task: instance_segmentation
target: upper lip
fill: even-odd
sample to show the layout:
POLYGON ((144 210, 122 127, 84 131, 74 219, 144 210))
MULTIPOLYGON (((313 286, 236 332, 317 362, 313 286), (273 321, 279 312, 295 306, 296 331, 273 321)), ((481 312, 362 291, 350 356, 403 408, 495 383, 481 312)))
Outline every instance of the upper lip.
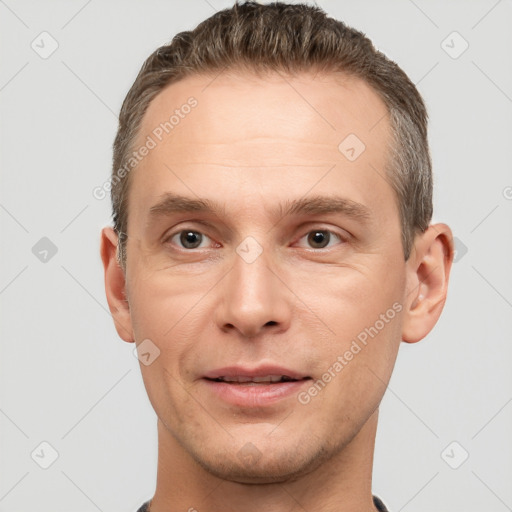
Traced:
POLYGON ((308 378, 310 377, 300 373, 291 369, 275 365, 263 365, 258 367, 236 366, 232 366, 220 368, 207 372, 204 376, 204 378, 211 379, 217 379, 223 377, 228 377, 232 378, 239 377, 249 378, 254 377, 281 376, 286 376, 295 380, 300 380, 308 378))

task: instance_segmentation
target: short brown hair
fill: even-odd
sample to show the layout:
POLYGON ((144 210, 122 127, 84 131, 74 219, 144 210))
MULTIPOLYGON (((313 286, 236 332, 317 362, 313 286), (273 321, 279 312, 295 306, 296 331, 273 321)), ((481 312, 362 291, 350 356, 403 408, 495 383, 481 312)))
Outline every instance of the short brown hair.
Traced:
POLYGON ((426 230, 432 217, 432 172, 427 136, 427 112, 420 94, 402 69, 374 47, 371 41, 362 33, 329 16, 319 7, 303 4, 289 4, 278 2, 262 5, 251 0, 218 12, 198 25, 195 30, 178 33, 169 44, 160 47, 147 58, 123 103, 120 114, 118 131, 113 145, 112 198, 114 228, 119 236, 119 262, 124 266, 126 257, 127 205, 130 175, 119 174, 133 150, 143 117, 151 101, 168 85, 191 75, 219 73, 223 70, 258 71, 294 73, 311 70, 333 73, 340 72, 361 79, 371 86, 387 106, 392 137, 387 172, 388 178, 396 194, 401 221, 404 256, 408 260, 415 234, 426 230))

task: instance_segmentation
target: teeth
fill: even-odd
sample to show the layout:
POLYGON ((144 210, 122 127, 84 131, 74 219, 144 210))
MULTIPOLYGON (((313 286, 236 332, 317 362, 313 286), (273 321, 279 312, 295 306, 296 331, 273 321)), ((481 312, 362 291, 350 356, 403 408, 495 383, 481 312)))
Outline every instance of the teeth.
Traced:
POLYGON ((246 383, 252 382, 257 383, 270 383, 285 382, 295 380, 290 377, 281 375, 270 375, 268 376, 255 377, 239 376, 232 376, 234 377, 226 376, 220 377, 216 380, 227 382, 246 383))
POLYGON ((252 380, 252 378, 250 377, 246 377, 240 376, 238 377, 221 377, 221 381, 222 380, 226 382, 240 382, 242 383, 247 382, 251 382, 252 380))
POLYGON ((253 376, 252 381, 257 383, 260 382, 277 382, 281 381, 281 377, 283 376, 276 376, 270 375, 272 376, 262 377, 254 377, 253 376))

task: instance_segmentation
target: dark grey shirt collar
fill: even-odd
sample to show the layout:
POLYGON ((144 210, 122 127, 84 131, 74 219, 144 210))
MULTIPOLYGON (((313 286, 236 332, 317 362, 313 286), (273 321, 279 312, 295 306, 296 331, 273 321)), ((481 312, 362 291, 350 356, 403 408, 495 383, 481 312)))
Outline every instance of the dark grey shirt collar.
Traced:
MULTIPOLYGON (((376 496, 373 496, 373 500, 375 506, 379 512, 388 512, 388 510, 381 500, 381 499, 376 496)), ((148 501, 142 505, 138 510, 137 512, 147 512, 147 509, 149 505, 149 501, 148 501)))

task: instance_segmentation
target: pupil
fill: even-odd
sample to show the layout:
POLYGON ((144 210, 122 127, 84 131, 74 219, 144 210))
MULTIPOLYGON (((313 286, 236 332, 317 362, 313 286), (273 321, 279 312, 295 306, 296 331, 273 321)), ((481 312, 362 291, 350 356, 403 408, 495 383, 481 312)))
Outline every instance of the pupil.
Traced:
POLYGON ((311 232, 309 236, 309 240, 310 244, 316 248, 321 248, 325 247, 328 243, 330 238, 330 234, 328 232, 324 231, 314 231, 316 232, 311 232))
POLYGON ((196 248, 200 245, 201 241, 201 237, 200 233, 195 232, 191 231, 183 231, 180 236, 180 240, 183 246, 187 248, 196 248))

